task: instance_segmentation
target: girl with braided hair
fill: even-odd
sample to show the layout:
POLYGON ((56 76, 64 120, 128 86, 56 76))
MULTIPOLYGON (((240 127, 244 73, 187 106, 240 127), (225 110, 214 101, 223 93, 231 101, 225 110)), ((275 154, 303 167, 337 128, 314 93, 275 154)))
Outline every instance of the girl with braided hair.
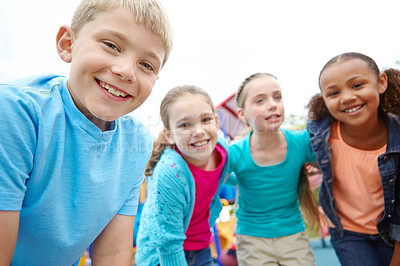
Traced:
POLYGON ((145 172, 148 179, 148 195, 144 205, 138 235, 136 259, 136 265, 214 265, 210 247, 212 237, 210 229, 217 219, 222 208, 219 196, 219 190, 228 173, 228 144, 218 133, 218 120, 210 96, 203 90, 196 86, 178 86, 168 92, 161 103, 160 112, 164 127, 154 145, 153 152, 145 172))

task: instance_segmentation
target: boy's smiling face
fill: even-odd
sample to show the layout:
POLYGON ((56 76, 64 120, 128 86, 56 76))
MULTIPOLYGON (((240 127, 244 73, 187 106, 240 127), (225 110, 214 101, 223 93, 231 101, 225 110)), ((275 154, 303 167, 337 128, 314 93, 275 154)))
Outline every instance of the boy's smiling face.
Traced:
POLYGON ((100 15, 94 20, 83 26, 76 35, 68 26, 61 27, 57 37, 57 46, 60 57, 65 61, 71 63, 70 75, 68 82, 68 88, 77 108, 103 131, 107 121, 112 121, 138 108, 149 96, 156 81, 165 56, 165 52, 161 37, 148 30, 142 25, 136 23, 135 16, 130 10, 122 8, 116 8, 100 15))

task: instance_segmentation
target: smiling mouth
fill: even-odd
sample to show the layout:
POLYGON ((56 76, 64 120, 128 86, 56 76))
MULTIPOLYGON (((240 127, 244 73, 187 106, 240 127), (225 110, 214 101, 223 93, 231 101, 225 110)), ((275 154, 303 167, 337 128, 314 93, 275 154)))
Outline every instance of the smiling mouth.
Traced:
POLYGON ((201 147, 207 144, 209 142, 206 140, 204 141, 202 141, 191 144, 191 146, 197 147, 201 147))
POLYGON ((344 110, 345 113, 352 113, 357 111, 363 107, 365 105, 360 105, 358 106, 344 110))
POLYGON ((125 98, 129 95, 125 93, 114 88, 108 84, 105 83, 101 81, 98 81, 99 85, 106 90, 111 94, 117 97, 125 98))

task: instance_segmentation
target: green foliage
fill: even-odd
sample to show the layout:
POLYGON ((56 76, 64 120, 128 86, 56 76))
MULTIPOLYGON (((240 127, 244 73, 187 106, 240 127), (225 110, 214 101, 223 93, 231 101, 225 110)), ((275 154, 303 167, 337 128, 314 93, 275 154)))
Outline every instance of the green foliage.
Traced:
POLYGON ((304 115, 299 116, 299 115, 290 114, 286 116, 283 125, 285 127, 292 127, 300 129, 304 129, 306 127, 306 123, 307 117, 304 115))

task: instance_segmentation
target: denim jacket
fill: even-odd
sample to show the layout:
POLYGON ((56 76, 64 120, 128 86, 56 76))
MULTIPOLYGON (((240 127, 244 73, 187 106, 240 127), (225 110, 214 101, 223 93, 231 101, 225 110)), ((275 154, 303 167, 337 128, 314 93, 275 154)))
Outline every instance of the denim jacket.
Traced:
MULTIPOLYGON (((388 131, 386 152, 378 156, 378 166, 381 177, 384 197, 384 212, 382 217, 377 224, 377 228, 380 236, 386 243, 392 246, 394 240, 400 243, 400 147, 400 124, 399 117, 389 114, 380 114, 384 119, 388 131)), ((332 151, 329 141, 332 119, 328 117, 320 121, 307 121, 307 128, 310 133, 311 139, 311 144, 317 160, 323 174, 323 180, 319 192, 319 201, 325 213, 342 236, 343 234, 343 228, 338 217, 333 196, 332 187, 333 182, 332 151)))

